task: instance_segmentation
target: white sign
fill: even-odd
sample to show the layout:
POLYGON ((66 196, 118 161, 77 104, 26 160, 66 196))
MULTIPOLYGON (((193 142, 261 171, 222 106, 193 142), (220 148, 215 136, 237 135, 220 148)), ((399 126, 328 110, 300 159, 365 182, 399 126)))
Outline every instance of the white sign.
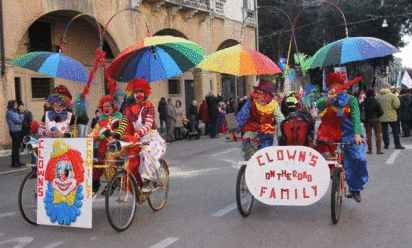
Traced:
POLYGON ((348 81, 346 67, 335 67, 334 69, 335 73, 341 74, 340 75, 344 80, 345 83, 348 83, 348 81))
POLYGON ((328 189, 330 180, 330 173, 328 165, 326 161, 321 154, 312 148, 301 146, 271 146, 257 151, 247 163, 245 178, 247 186, 254 197, 263 203, 270 205, 298 205, 303 206, 312 204, 321 199, 328 189))
POLYGON ((37 167, 38 171, 37 186, 37 224, 90 228, 92 227, 92 192, 93 140, 90 138, 76 138, 64 139, 46 138, 44 139, 39 139, 39 146, 38 163, 37 167))
POLYGON ((406 70, 405 72, 402 79, 401 83, 406 86, 406 87, 410 89, 411 87, 412 89, 412 80, 408 72, 406 70))

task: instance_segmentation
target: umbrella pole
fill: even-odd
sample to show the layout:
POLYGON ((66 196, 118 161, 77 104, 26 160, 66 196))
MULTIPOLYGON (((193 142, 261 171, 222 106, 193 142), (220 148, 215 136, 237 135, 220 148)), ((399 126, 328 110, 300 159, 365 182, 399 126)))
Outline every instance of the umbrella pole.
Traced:
POLYGON ((236 115, 237 114, 238 102, 238 98, 237 94, 238 96, 237 92, 238 88, 237 83, 237 76, 235 76, 235 99, 236 107, 234 111, 236 115))

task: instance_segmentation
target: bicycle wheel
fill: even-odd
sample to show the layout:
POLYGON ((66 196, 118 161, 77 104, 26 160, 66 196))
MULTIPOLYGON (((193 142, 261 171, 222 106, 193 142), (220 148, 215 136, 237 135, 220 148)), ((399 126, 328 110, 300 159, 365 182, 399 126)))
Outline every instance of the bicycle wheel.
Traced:
POLYGON ((37 171, 32 171, 25 177, 20 187, 18 198, 19 208, 23 218, 30 224, 37 225, 37 179, 36 174, 37 176, 37 171))
POLYGON ((247 184, 246 186, 245 173, 246 165, 242 165, 239 171, 237 179, 236 188, 236 198, 237 206, 238 210, 243 217, 247 217, 250 213, 253 205, 254 198, 248 189, 247 184))
POLYGON ((342 202, 342 198, 343 194, 342 189, 341 170, 337 169, 336 169, 333 174, 332 182, 331 199, 331 216, 333 224, 335 224, 339 222, 341 210, 342 202))
POLYGON ((106 213, 108 220, 110 224, 115 230, 120 232, 126 230, 131 224, 134 218, 136 210, 136 193, 135 188, 137 184, 136 180, 133 175, 129 174, 124 170, 121 170, 114 175, 111 179, 108 185, 108 189, 113 189, 113 193, 107 193, 105 197, 105 201, 106 213))
POLYGON ((169 186, 169 171, 166 163, 164 160, 160 160, 161 166, 156 170, 156 174, 158 178, 158 184, 150 195, 148 199, 148 203, 152 210, 157 211, 161 210, 165 204, 168 196, 169 186))

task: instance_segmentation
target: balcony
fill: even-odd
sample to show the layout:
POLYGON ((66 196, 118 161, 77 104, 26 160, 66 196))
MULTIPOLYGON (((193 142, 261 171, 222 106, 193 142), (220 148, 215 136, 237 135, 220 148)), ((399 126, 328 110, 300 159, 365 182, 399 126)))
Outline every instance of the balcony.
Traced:
POLYGON ((144 0, 141 2, 145 2, 150 4, 154 4, 159 8, 164 5, 165 7, 170 8, 178 8, 179 10, 186 11, 193 11, 200 12, 211 13, 213 12, 212 7, 211 0, 144 0))

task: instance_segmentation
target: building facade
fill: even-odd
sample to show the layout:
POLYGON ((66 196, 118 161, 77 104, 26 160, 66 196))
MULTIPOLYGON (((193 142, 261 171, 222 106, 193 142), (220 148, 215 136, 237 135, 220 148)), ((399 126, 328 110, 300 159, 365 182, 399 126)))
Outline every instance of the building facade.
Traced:
MULTIPOLYGON (((113 16, 103 39, 103 47, 108 63, 125 48, 147 36, 146 23, 152 35, 169 35, 181 37, 191 40, 205 49, 205 55, 239 43, 243 32, 242 44, 256 49, 256 29, 255 0, 133 0, 125 1, 103 0, 71 0, 67 1, 53 0, 21 0, 19 1, 2 1, 3 21, 2 30, 4 34, 4 44, 1 48, 5 58, 2 62, 3 69, 1 75, 0 108, 4 110, 0 120, 0 147, 11 143, 5 116, 7 101, 15 99, 23 101, 27 109, 33 113, 34 119, 39 121, 43 115, 44 98, 49 95, 52 88, 60 84, 66 85, 73 95, 82 92, 85 85, 81 83, 50 77, 11 65, 10 62, 20 56, 33 51, 43 51, 60 52, 83 63, 89 69, 93 68, 94 54, 99 45, 100 38, 97 24, 103 29, 113 16), (139 7, 141 14, 134 11, 119 11, 132 7, 139 7), (74 17, 80 15, 68 28, 67 23, 74 17), (67 32, 62 43, 62 37, 67 27, 67 32)), ((234 77, 201 70, 194 68, 181 75, 171 79, 152 83, 152 95, 150 99, 156 107, 161 97, 182 101, 182 107, 189 106, 194 99, 200 103, 210 90, 217 94, 222 94, 222 87, 226 95, 232 94, 234 89, 227 89, 234 77)), ((95 82, 88 96, 88 115, 91 120, 100 97, 105 94, 105 85, 102 67, 95 73, 95 82)), ((244 77, 239 96, 251 91, 256 82, 256 77, 244 77)), ((123 93, 126 84, 118 82, 117 86, 123 93)))

